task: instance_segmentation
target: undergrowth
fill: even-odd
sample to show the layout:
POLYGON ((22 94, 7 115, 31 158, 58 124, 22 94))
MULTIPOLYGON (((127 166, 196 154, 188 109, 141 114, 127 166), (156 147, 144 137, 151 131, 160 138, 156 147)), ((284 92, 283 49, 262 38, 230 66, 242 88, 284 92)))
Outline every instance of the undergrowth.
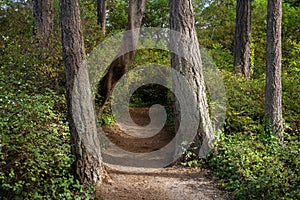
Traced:
POLYGON ((52 52, 47 52, 40 49, 31 33, 32 22, 29 14, 23 14, 29 10, 22 10, 17 14, 13 11, 7 10, 6 16, 0 19, 2 37, 0 41, 1 50, 0 55, 0 128, 1 132, 0 137, 0 199, 93 199, 94 188, 82 186, 74 177, 70 172, 71 165, 75 159, 71 154, 69 129, 67 124, 65 99, 63 95, 61 87, 63 82, 63 68, 61 60, 61 52, 57 40, 53 40, 51 46, 52 52), (27 28, 22 30, 24 34, 17 34, 12 30, 17 30, 23 26, 27 28), (13 26, 5 26, 7 18, 16 24, 13 26), (27 16, 22 18, 22 15, 27 16))

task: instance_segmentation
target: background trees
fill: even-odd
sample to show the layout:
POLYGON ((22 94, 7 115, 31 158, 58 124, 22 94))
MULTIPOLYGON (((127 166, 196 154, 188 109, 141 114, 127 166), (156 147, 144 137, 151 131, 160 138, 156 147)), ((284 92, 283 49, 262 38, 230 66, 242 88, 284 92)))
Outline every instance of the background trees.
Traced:
POLYGON ((106 12, 107 4, 106 0, 97 0, 97 8, 98 24, 100 25, 103 32, 105 35, 106 29, 106 12))
POLYGON ((281 0, 269 0, 268 3, 267 29, 267 45, 266 80, 266 103, 265 108, 267 124, 278 137, 279 142, 283 144, 283 133, 282 110, 282 99, 281 66, 282 53, 281 36, 282 8, 282 4, 281 0))
MULTIPOLYGON (((98 93, 100 97, 98 100, 102 108, 105 103, 109 97, 115 85, 119 80, 128 70, 130 64, 134 58, 136 51, 131 51, 127 52, 126 49, 135 49, 138 43, 138 39, 137 32, 136 31, 132 32, 129 32, 129 34, 124 34, 124 38, 123 38, 119 53, 110 65, 108 69, 108 74, 107 72, 100 82, 99 85, 98 93)), ((139 29, 141 26, 144 13, 145 6, 146 0, 130 0, 128 8, 128 21, 127 30, 139 29)))
POLYGON ((236 3, 236 23, 235 27, 234 50, 234 63, 235 73, 242 73, 245 78, 249 79, 251 75, 251 43, 250 39, 251 29, 251 1, 249 0, 237 0, 236 3))
POLYGON ((42 45, 42 46, 46 46, 49 41, 50 43, 50 37, 53 32, 54 19, 53 0, 34 0, 33 3, 33 9, 35 28, 35 32, 39 39, 42 45))

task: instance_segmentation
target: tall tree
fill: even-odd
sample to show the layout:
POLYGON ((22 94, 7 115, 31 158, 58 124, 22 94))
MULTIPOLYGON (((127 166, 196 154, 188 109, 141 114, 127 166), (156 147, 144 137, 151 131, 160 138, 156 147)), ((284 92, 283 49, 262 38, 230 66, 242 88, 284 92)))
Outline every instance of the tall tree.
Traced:
MULTIPOLYGON (((213 130, 210 119, 209 114, 208 105, 206 95, 206 91, 203 74, 199 45, 195 28, 195 23, 192 2, 192 0, 170 0, 170 23, 171 29, 178 32, 183 35, 183 39, 172 38, 171 34, 171 49, 182 54, 180 56, 172 52, 171 59, 171 64, 172 68, 176 70, 182 74, 187 80, 189 85, 193 91, 193 97, 196 103, 197 107, 197 111, 199 112, 200 120, 196 140, 195 140, 198 147, 203 146, 207 146, 202 149, 208 150, 208 143, 203 143, 210 141, 214 138, 213 130), (184 39, 184 37, 188 37, 190 39, 184 39), (187 60, 185 59, 190 58, 187 60)), ((175 125, 176 129, 178 129, 180 122, 180 107, 179 102, 175 101, 174 105, 175 125)), ((198 152, 201 154, 204 154, 208 152, 198 152)))
POLYGON ((106 0, 97 0, 97 8, 98 24, 100 25, 103 32, 105 35, 106 29, 106 0))
POLYGON ((99 184, 102 179, 102 171, 101 164, 102 160, 99 141, 97 132, 95 115, 87 68, 85 60, 85 51, 80 17, 79 0, 60 0, 60 9, 62 33, 63 55, 66 78, 66 95, 68 110, 68 117, 71 136, 71 143, 72 153, 77 158, 72 167, 74 175, 80 180, 82 184, 99 184))
POLYGON ((35 28, 35 33, 39 38, 40 42, 42 46, 46 46, 49 41, 50 37, 53 32, 54 17, 53 8, 53 0, 34 0, 33 3, 33 9, 35 28))
POLYGON ((267 50, 266 75, 266 102, 265 107, 267 127, 272 128, 273 132, 277 134, 278 140, 281 144, 283 141, 283 133, 282 110, 282 94, 281 71, 281 61, 282 57, 281 34, 282 12, 282 0, 268 0, 267 28, 267 50))
POLYGON ((141 26, 143 17, 146 0, 130 0, 128 8, 128 23, 127 30, 136 30, 134 31, 125 33, 122 42, 119 53, 118 54, 110 65, 108 71, 105 75, 101 80, 99 84, 98 93, 100 96, 99 102, 101 107, 104 105, 111 93, 115 85, 119 80, 128 70, 129 65, 133 59, 136 53, 135 49, 136 49, 138 42, 139 35, 139 31, 138 31, 141 26), (129 53, 127 49, 131 50, 129 53))
POLYGON ((234 63, 235 73, 242 73, 245 78, 249 79, 251 75, 251 61, 250 63, 251 55, 250 43, 251 25, 251 0, 236 0, 236 23, 235 30, 234 51, 234 63))

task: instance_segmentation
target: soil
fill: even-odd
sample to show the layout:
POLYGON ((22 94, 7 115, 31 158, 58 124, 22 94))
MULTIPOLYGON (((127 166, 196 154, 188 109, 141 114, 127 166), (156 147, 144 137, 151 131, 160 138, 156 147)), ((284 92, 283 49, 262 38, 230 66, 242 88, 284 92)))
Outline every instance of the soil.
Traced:
MULTIPOLYGON (((109 165, 106 169, 108 176, 102 185, 96 189, 96 193, 97 199, 104 200, 182 200, 180 199, 189 200, 209 200, 213 199, 217 200, 230 199, 230 194, 223 191, 219 188, 211 172, 207 167, 201 168, 190 168, 179 165, 175 165, 159 169, 152 170, 141 168, 137 169, 129 166, 124 166, 116 168, 109 165)), ((170 125, 165 125, 159 133, 154 136, 147 138, 137 138, 124 133, 130 128, 123 124, 115 124, 115 126, 103 126, 102 129, 110 140, 119 147, 127 151, 141 153, 156 151, 170 142, 174 136, 174 127, 170 125)), ((140 125, 141 129, 135 130, 141 132, 142 128, 150 122, 150 119, 148 114, 149 108, 130 108, 130 113, 133 120, 136 124, 140 125)))

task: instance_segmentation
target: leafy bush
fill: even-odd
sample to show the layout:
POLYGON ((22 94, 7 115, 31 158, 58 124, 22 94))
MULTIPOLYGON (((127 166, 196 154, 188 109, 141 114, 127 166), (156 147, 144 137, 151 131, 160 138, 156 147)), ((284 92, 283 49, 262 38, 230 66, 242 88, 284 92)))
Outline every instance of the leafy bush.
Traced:
POLYGON ((80 184, 70 173, 70 166, 74 159, 71 153, 69 141, 69 134, 66 117, 66 107, 64 103, 64 98, 59 94, 62 90, 59 85, 63 82, 62 75, 61 50, 59 47, 57 40, 53 40, 51 51, 47 52, 40 48, 32 36, 32 25, 31 10, 25 7, 21 9, 17 10, 12 7, 8 7, 4 16, 0 19, 2 38, 0 42, 1 49, 0 56, 0 128, 1 132, 0 137, 0 199, 92 199, 93 188, 86 188, 80 184))
POLYGON ((68 127, 66 121, 65 112, 58 113, 58 111, 65 110, 64 99, 48 89, 44 94, 33 94, 26 90, 27 87, 32 87, 34 83, 23 81, 17 71, 2 66, 0 77, 1 78, 0 87, 3 92, 0 95, 1 108, 0 119, 0 128, 2 132, 0 139, 1 146, 0 147, 0 192, 4 199, 67 199, 82 199, 89 198, 90 190, 84 190, 84 187, 80 185, 70 173, 70 166, 74 159, 71 155, 70 151, 68 127))
POLYGON ((106 105, 105 106, 103 112, 101 116, 102 117, 98 119, 98 122, 100 126, 106 125, 111 126, 113 126, 115 124, 115 120, 110 107, 106 105))
POLYGON ((227 115, 224 128, 224 132, 216 146, 215 150, 208 159, 210 165, 216 174, 220 179, 220 183, 227 189, 231 191, 239 199, 298 199, 300 196, 300 182, 299 171, 300 167, 299 154, 300 156, 299 148, 300 144, 299 139, 299 114, 297 108, 299 104, 299 91, 297 87, 299 79, 293 73, 287 74, 283 73, 283 106, 284 110, 283 114, 285 121, 284 123, 286 131, 284 135, 285 143, 283 146, 278 145, 274 133, 265 131, 264 120, 264 92, 265 78, 246 80, 225 71, 223 71, 223 76, 227 94, 227 115))
POLYGON ((0 97, 3 106, 1 106, 1 119, 0 128, 2 131, 1 138, 0 171, 0 189, 2 196, 8 199, 14 198, 37 199, 75 199, 85 199, 89 192, 85 192, 82 186, 70 175, 70 166, 74 159, 70 153, 69 136, 68 129, 64 115, 56 112, 54 108, 62 103, 64 99, 50 91, 43 95, 29 95, 23 92, 18 93, 14 92, 7 92, 0 97))
POLYGON ((223 71, 223 77, 226 90, 227 103, 227 107, 226 118, 224 128, 226 134, 233 134, 237 132, 252 133, 260 131, 260 127, 264 122, 264 79, 260 79, 246 80, 243 78, 228 72, 223 71))
POLYGON ((230 50, 226 49, 219 43, 214 43, 213 45, 212 43, 212 48, 208 50, 208 53, 211 57, 215 63, 218 68, 224 70, 231 72, 235 71, 234 70, 233 63, 233 58, 232 54, 230 50))
POLYGON ((297 64, 299 60, 297 57, 299 49, 299 44, 291 40, 284 45, 289 45, 290 52, 289 57, 286 56, 283 63, 283 74, 282 78, 283 90, 283 112, 285 131, 284 136, 285 142, 283 146, 278 145, 274 134, 265 130, 264 120, 265 88, 265 76, 262 74, 250 80, 246 80, 237 75, 233 75, 230 63, 227 67, 223 67, 222 62, 226 64, 229 60, 229 56, 224 56, 224 52, 219 46, 209 51, 216 61, 217 65, 221 69, 226 90, 227 104, 227 114, 223 133, 216 144, 215 150, 211 153, 207 159, 211 167, 220 180, 221 185, 226 189, 232 191, 235 197, 239 199, 300 199, 299 154, 300 156, 299 148, 300 144, 299 139, 299 114, 300 94, 299 87, 298 68, 297 64))
POLYGON ((233 194, 240 199, 298 199, 300 196, 300 180, 299 171, 300 173, 299 147, 300 143, 297 137, 288 137, 283 146, 277 145, 275 134, 262 131, 261 134, 251 134, 247 135, 239 133, 230 136, 226 136, 223 140, 216 143, 216 148, 213 154, 210 155, 209 162, 210 166, 214 168, 214 171, 221 179, 220 183, 227 189, 233 191, 233 194))
POLYGON ((182 156, 180 159, 180 164, 184 166, 196 168, 200 167, 202 168, 207 166, 207 163, 205 158, 201 158, 198 156, 198 152, 197 152, 199 149, 195 143, 190 144, 188 148, 186 148, 187 144, 185 140, 182 144, 183 155, 182 156))

